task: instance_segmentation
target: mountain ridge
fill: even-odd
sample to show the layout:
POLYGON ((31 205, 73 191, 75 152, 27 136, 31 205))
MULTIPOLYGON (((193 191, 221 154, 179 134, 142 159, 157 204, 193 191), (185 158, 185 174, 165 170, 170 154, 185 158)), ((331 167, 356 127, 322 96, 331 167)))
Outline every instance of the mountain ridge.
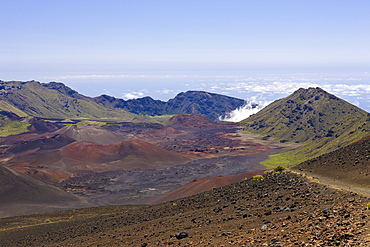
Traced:
POLYGON ((52 118, 123 118, 127 120, 132 119, 141 115, 153 116, 183 114, 199 114, 216 121, 230 112, 245 105, 246 101, 241 99, 219 94, 202 91, 188 91, 177 94, 174 98, 167 101, 155 100, 148 96, 143 98, 124 100, 107 95, 103 95, 96 97, 89 97, 83 95, 60 82, 54 82, 42 83, 35 81, 19 82, 21 81, 10 81, 8 82, 0 81, 0 110, 10 110, 20 116, 24 116, 28 115, 37 117, 52 118))
POLYGON ((278 164, 287 165, 294 165, 311 158, 347 145, 364 137, 370 130, 370 114, 363 110, 327 92, 320 88, 311 88, 305 89, 301 88, 296 91, 287 97, 275 101, 257 113, 240 122, 244 125, 243 130, 261 135, 265 139, 271 139, 282 142, 293 142, 301 144, 301 147, 289 152, 276 155, 271 157, 270 161, 266 161, 264 164, 270 166, 274 166, 278 164))
POLYGON ((193 114, 199 114, 205 116, 214 121, 216 121, 227 113, 238 108, 243 106, 245 104, 245 100, 238 99, 233 97, 202 91, 188 91, 186 92, 182 92, 176 95, 174 99, 169 99, 167 102, 159 100, 155 100, 148 96, 146 97, 135 99, 125 100, 106 95, 93 98, 95 102, 111 109, 120 108, 136 114, 141 114, 154 116, 157 115, 193 114))
POLYGON ((14 108, 13 111, 16 114, 24 113, 30 116, 48 118, 116 118, 130 120, 138 116, 134 114, 120 110, 112 110, 97 104, 94 102, 63 85, 53 83, 51 84, 45 84, 35 81, 22 82, 16 81, 6 82, 0 81, 0 101, 17 108, 17 112, 14 108), (62 93, 58 91, 62 89, 62 93))

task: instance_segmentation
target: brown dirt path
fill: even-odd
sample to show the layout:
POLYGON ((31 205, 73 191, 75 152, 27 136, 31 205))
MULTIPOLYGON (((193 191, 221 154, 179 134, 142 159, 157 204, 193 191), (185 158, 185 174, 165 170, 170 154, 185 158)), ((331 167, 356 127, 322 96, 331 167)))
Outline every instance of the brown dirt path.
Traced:
POLYGON ((346 183, 340 180, 333 179, 320 175, 312 173, 305 172, 301 172, 294 170, 289 170, 294 173, 299 174, 314 182, 319 183, 338 190, 352 192, 365 196, 370 197, 370 190, 353 184, 346 183))

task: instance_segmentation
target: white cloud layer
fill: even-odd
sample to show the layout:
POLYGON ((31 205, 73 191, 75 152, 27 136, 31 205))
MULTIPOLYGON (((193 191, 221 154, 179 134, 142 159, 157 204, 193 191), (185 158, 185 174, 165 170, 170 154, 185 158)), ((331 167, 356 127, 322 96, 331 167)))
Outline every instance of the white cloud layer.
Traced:
MULTIPOLYGON (((253 96, 260 95, 258 101, 251 101, 255 103, 264 102, 269 102, 287 96, 300 88, 319 87, 364 109, 370 112, 370 73, 364 72, 309 73, 261 74, 241 71, 211 71, 205 72, 193 71, 186 74, 182 71, 166 72, 157 72, 138 74, 102 74, 68 75, 50 78, 43 78, 50 80, 59 80, 66 83, 70 82, 76 86, 88 83, 89 87, 81 86, 82 89, 94 88, 94 94, 102 93, 104 88, 107 95, 111 93, 117 97, 121 96, 125 99, 139 98, 148 95, 155 99, 167 100, 174 97, 180 92, 184 92, 190 90, 196 90, 205 91, 227 95, 247 100, 251 100, 253 96), (102 85, 101 89, 98 88, 102 85)), ((242 114, 247 115, 250 110, 256 110, 246 107, 238 110, 238 115, 242 114)), ((86 93, 81 90, 81 93, 86 93)))
POLYGON ((220 117, 220 120, 223 121, 234 122, 238 122, 247 118, 252 115, 257 113, 271 102, 267 101, 258 101, 258 103, 255 99, 254 101, 246 101, 245 105, 227 114, 223 117, 220 117))
POLYGON ((122 96, 122 98, 126 100, 130 99, 134 99, 141 98, 145 96, 145 93, 141 91, 137 92, 124 93, 122 96))

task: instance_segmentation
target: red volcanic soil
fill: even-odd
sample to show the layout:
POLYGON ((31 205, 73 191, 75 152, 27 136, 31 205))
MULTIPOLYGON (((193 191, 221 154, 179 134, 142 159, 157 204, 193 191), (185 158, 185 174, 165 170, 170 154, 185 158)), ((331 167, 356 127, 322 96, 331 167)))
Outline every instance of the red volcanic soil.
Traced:
POLYGON ((102 145, 85 142, 76 142, 61 148, 64 160, 73 165, 78 166, 85 163, 90 163, 94 164, 115 162, 114 165, 124 169, 141 168, 151 168, 162 167, 158 164, 180 164, 191 160, 184 155, 168 151, 144 141, 137 139, 134 140, 126 141, 108 145, 102 145))
POLYGON ((207 177, 196 178, 191 182, 167 194, 148 203, 149 204, 156 204, 163 203, 190 196, 197 194, 217 188, 241 181, 248 178, 252 178, 253 176, 263 174, 264 170, 260 171, 256 171, 227 176, 207 177))
POLYGON ((60 134, 66 137, 71 138, 79 142, 89 142, 106 145, 115 143, 128 140, 125 136, 115 134, 113 132, 100 127, 94 126, 70 125, 72 126, 66 126, 53 133, 60 134))
POLYGON ((56 149, 64 146, 73 142, 74 140, 70 138, 57 134, 52 134, 48 135, 43 135, 31 136, 27 139, 22 139, 17 143, 12 146, 9 150, 9 153, 14 153, 12 154, 28 152, 26 153, 34 152, 42 150, 47 150, 56 149))
POLYGON ((175 127, 196 128, 200 128, 205 129, 210 128, 221 127, 222 125, 211 120, 201 115, 195 114, 180 114, 172 117, 163 123, 167 126, 175 127))

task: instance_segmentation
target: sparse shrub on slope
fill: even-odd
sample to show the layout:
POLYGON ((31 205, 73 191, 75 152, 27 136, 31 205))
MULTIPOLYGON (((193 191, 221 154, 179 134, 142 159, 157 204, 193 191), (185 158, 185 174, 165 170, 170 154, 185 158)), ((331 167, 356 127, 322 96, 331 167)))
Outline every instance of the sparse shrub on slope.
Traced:
POLYGON ((252 180, 255 181, 261 181, 265 178, 264 177, 263 175, 257 175, 253 176, 252 180))

